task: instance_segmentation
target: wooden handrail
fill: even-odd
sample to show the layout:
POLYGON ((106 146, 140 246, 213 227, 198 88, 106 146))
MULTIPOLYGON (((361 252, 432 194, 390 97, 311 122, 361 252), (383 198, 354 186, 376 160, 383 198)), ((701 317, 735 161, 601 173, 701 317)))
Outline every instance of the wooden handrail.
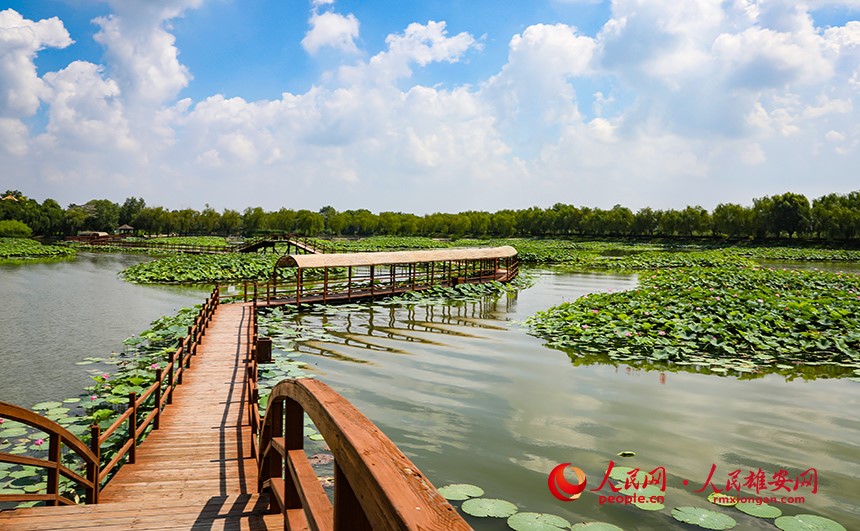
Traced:
POLYGON ((353 530, 466 530, 471 528, 407 457, 368 419, 349 402, 325 384, 315 379, 293 379, 280 382, 271 391, 260 437, 261 455, 259 465, 260 489, 271 491, 271 503, 284 514, 285 524, 299 520, 301 512, 311 529, 353 530), (335 479, 334 506, 330 504, 303 450, 303 414, 308 413, 335 457, 335 479))
POLYGON ((49 455, 54 455, 55 433, 58 443, 64 443, 81 456, 87 464, 87 477, 83 478, 62 465, 57 465, 59 459, 44 461, 0 452, 0 462, 46 467, 49 471, 48 494, 10 494, 0 495, 0 501, 45 501, 50 505, 75 503, 59 495, 51 479, 54 470, 74 481, 86 489, 86 503, 97 503, 102 481, 107 478, 124 457, 128 456, 128 462, 133 464, 135 451, 139 439, 150 425, 158 429, 161 410, 171 402, 174 388, 182 382, 182 374, 190 365, 190 358, 194 354, 220 301, 220 288, 216 285, 209 298, 207 298, 189 330, 188 336, 180 341, 178 348, 171 354, 167 367, 156 371, 156 378, 152 385, 137 396, 133 393, 129 393, 129 406, 103 432, 97 424, 90 427, 91 439, 89 448, 75 436, 57 424, 27 409, 0 402, 0 417, 25 423, 42 430, 50 435, 49 455), (108 463, 100 465, 101 448, 124 424, 127 424, 121 447, 108 463), (138 411, 153 397, 153 409, 138 423, 138 411), (166 391, 161 392, 166 383, 166 391))
POLYGON ((75 502, 61 495, 59 491, 59 479, 61 475, 71 480, 85 490, 85 499, 87 503, 96 503, 98 499, 98 485, 99 463, 97 456, 73 434, 55 422, 25 408, 4 402, 0 402, 0 417, 25 424, 48 434, 48 460, 0 452, 0 462, 43 468, 47 470, 47 494, 0 494, 0 502, 19 501, 45 501, 47 505, 73 505, 75 502), (62 464, 62 448, 63 444, 83 460, 86 470, 86 477, 81 476, 62 464))

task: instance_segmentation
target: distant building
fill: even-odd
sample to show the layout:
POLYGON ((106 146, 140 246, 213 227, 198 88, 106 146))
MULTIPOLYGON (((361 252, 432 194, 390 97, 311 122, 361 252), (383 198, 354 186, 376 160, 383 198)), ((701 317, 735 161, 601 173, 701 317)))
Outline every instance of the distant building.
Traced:
POLYGON ((134 233, 135 229, 131 226, 127 224, 124 224, 116 229, 115 233, 121 235, 131 235, 134 233))

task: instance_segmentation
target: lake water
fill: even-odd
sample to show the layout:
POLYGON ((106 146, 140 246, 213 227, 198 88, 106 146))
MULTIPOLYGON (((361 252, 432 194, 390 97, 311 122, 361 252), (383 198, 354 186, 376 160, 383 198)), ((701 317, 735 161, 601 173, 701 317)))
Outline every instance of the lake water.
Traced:
POLYGON ((0 263, 0 400, 27 406, 43 400, 78 396, 91 381, 87 370, 91 366, 75 364, 86 357, 105 357, 114 351, 121 351, 123 340, 146 329, 151 321, 163 315, 174 314, 179 308, 201 303, 208 294, 200 289, 142 286, 125 282, 116 276, 122 269, 153 258, 136 255, 79 253, 75 259, 50 262, 0 263))
MULTIPOLYGON (((594 291, 629 289, 637 284, 635 276, 600 274, 559 274, 537 270, 535 286, 497 300, 458 305, 405 307, 377 305, 351 311, 298 315, 301 323, 326 329, 333 339, 305 342, 299 350, 315 375, 343 394, 384 431, 436 485, 471 483, 483 487, 487 496, 511 500, 523 511, 555 513, 575 522, 598 520, 612 522, 627 530, 691 529, 669 517, 672 507, 693 505, 732 515, 739 523, 737 529, 775 529, 771 522, 710 505, 698 490, 715 464, 714 485, 724 486, 731 471, 774 473, 784 469, 793 478, 810 467, 818 470, 818 493, 807 488, 785 495, 806 495, 804 505, 781 506, 786 514, 811 513, 833 518, 849 529, 860 529, 860 488, 860 384, 846 380, 791 380, 774 375, 752 380, 687 373, 635 370, 622 365, 576 365, 565 352, 547 348, 519 323, 536 312, 594 291), (613 505, 599 505, 596 493, 587 491, 579 500, 567 503, 553 499, 547 487, 547 475, 556 464, 569 462, 587 472, 589 488, 599 486, 610 460, 620 465, 652 469, 664 466, 667 476, 666 509, 654 512, 613 505), (635 458, 617 457, 620 451, 635 451, 635 458)), ((74 364, 86 356, 105 356, 121 347, 121 340, 146 328, 151 319, 203 300, 206 291, 130 285, 116 278, 118 270, 147 258, 112 255, 80 255, 75 261, 0 267, 3 303, 0 324, 0 399, 29 406, 36 401, 76 396, 88 382, 87 367, 74 364)), ((468 518, 477 529, 507 530, 504 520, 468 518)))

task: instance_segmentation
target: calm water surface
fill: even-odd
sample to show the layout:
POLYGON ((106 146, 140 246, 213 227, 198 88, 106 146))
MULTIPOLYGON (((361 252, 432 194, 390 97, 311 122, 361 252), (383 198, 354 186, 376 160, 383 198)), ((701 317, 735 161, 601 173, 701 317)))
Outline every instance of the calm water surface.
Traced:
MULTIPOLYGON (((779 375, 744 381, 731 377, 635 370, 622 365, 575 366, 565 352, 545 348, 541 340, 528 335, 520 322, 537 311, 597 290, 628 289, 635 285, 635 277, 603 274, 557 274, 543 271, 534 287, 496 302, 460 306, 407 308, 384 306, 342 314, 301 316, 305 324, 324 325, 337 340, 304 343, 300 349, 319 377, 350 399, 372 420, 439 486, 450 483, 471 483, 483 487, 487 496, 511 500, 523 511, 550 512, 577 522, 597 520, 612 522, 626 529, 689 529, 671 518, 671 508, 691 505, 716 509, 737 519, 740 529, 776 529, 770 522, 711 505, 696 490, 704 486, 713 465, 717 466, 712 483, 724 487, 731 471, 741 470, 742 478, 759 468, 769 476, 785 468, 792 478, 813 466, 819 473, 819 490, 801 505, 782 507, 786 514, 815 513, 838 520, 848 529, 860 529, 858 477, 860 473, 860 384, 846 380, 787 381, 779 375), (597 493, 588 493, 570 504, 553 499, 547 488, 547 475, 556 464, 570 462, 586 471, 591 488, 599 485, 611 459, 617 464, 651 470, 662 465, 667 472, 666 510, 648 513, 632 507, 598 506, 597 493), (634 458, 618 458, 616 453, 627 450, 637 452, 634 458)), ((468 518, 477 529, 508 529, 502 520, 468 518)))
POLYGON ((179 308, 201 303, 208 294, 198 289, 141 286, 125 282, 116 276, 121 269, 153 258, 133 255, 79 253, 74 260, 33 263, 0 263, 0 400, 26 406, 49 399, 60 399, 78 396, 91 381, 87 372, 92 366, 75 364, 86 357, 104 357, 123 348, 123 340, 148 328, 150 322, 163 315, 174 314, 179 308))

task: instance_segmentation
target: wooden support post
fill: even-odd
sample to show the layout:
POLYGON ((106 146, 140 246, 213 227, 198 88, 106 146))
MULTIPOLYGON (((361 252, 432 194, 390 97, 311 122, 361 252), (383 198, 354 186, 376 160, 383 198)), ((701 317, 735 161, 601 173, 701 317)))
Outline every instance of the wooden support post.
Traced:
POLYGON ((259 363, 272 363, 272 339, 268 337, 260 337, 256 339, 256 361, 259 363))
POLYGON ((296 274, 297 281, 296 282, 296 303, 297 307, 300 306, 300 299, 302 288, 302 284, 303 268, 299 267, 296 274))
POLYGON ((58 505, 59 487, 59 467, 61 463, 61 439, 58 433, 50 433, 48 453, 48 459, 51 463, 55 463, 57 467, 47 468, 47 494, 56 496, 53 500, 47 500, 45 505, 54 506, 58 505))
POLYGON ((347 293, 348 301, 351 301, 352 283, 352 266, 348 266, 348 278, 347 293))
POLYGON ((168 392, 167 404, 172 404, 173 394, 173 389, 175 385, 174 376, 174 368, 175 352, 170 352, 168 362, 170 367, 168 371, 168 385, 167 394, 168 392))
MULTIPOLYGON (((300 404, 294 400, 287 398, 283 403, 285 416, 280 418, 284 419, 284 427, 285 447, 288 453, 291 450, 300 450, 303 448, 304 432, 304 412, 300 404)), ((299 495, 298 488, 295 484, 292 478, 292 474, 286 473, 286 484, 285 507, 288 509, 297 509, 302 507, 301 497, 299 495)))
POLYGON ((396 264, 389 266, 389 278, 391 286, 391 291, 392 295, 395 291, 396 279, 396 264))
POLYGON ((156 387, 154 395, 155 395, 155 407, 156 411, 153 423, 153 430, 159 429, 160 416, 161 410, 162 386, 162 382, 163 370, 160 368, 156 370, 156 387))
POLYGON ((137 427, 137 413, 136 394, 132 392, 128 394, 129 402, 129 406, 132 410, 131 416, 129 418, 129 436, 132 440, 132 444, 129 450, 128 464, 134 464, 136 456, 137 436, 136 437, 137 427))
POLYGON ((334 470, 334 502, 333 506, 334 518, 334 530, 366 531, 372 531, 372 527, 354 491, 345 475, 335 461, 334 470))
POLYGON ((244 282, 243 280, 243 287, 244 293, 243 298, 243 302, 248 302, 248 283, 246 279, 244 282))
POLYGON ((176 363, 177 371, 177 386, 182 384, 184 368, 184 358, 183 360, 184 352, 181 347, 176 351, 176 355, 177 365, 176 363))
POLYGON ((373 297, 374 293, 374 265, 370 265, 370 284, 371 298, 373 297))
POLYGON ((99 440, 101 429, 96 423, 90 426, 90 448, 95 457, 94 463, 87 466, 87 479, 92 481, 94 485, 93 492, 87 491, 87 503, 97 503, 99 495, 100 487, 99 475, 100 471, 100 461, 101 457, 99 440))
POLYGON ((323 300, 323 304, 327 304, 328 285, 329 269, 328 267, 324 267, 324 273, 323 300))

